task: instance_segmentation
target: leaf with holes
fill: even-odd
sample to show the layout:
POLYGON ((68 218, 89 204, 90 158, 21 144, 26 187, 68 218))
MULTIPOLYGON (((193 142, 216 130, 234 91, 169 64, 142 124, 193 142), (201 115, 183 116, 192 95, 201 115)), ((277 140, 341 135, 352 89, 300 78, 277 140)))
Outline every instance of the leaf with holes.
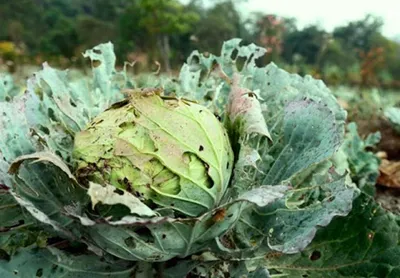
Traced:
POLYGON ((0 277, 15 277, 26 278, 30 277, 81 278, 113 277, 126 278, 132 277, 136 273, 138 269, 137 265, 127 262, 108 258, 108 259, 100 261, 98 257, 94 255, 88 255, 84 254, 76 255, 70 255, 60 250, 54 248, 46 249, 39 249, 31 248, 20 252, 14 256, 11 262, 0 260, 0 277))

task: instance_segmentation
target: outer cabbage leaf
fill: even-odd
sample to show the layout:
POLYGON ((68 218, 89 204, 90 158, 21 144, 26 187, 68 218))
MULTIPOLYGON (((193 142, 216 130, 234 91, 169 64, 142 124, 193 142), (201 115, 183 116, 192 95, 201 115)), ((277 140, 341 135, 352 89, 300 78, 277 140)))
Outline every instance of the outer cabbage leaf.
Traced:
POLYGON ((394 129, 399 133, 400 133, 400 108, 394 107, 390 107, 392 108, 387 108, 384 112, 384 114, 391 124, 394 129))
POLYGON ((235 227, 235 236, 239 237, 238 246, 241 247, 253 248, 259 245, 260 249, 256 251, 256 254, 267 252, 270 249, 284 253, 290 254, 297 253, 306 248, 312 241, 317 231, 318 227, 323 227, 328 225, 334 217, 341 216, 345 216, 352 210, 352 202, 356 195, 354 189, 346 186, 346 177, 338 178, 337 176, 336 180, 319 184, 317 188, 302 188, 297 190, 289 191, 286 200, 280 200, 268 206, 248 211, 244 213, 239 222, 235 227), (320 191, 320 196, 316 196, 318 191, 320 191))
MULTIPOLYGON (((0 106, 0 129, 2 133, 0 137, 0 183, 10 189, 7 193, 14 192, 17 184, 17 196, 31 208, 41 207, 44 214, 52 212, 54 217, 64 223, 72 221, 60 216, 59 209, 62 205, 55 200, 54 195, 61 193, 56 191, 47 191, 51 187, 62 182, 66 171, 59 176, 51 174, 55 168, 51 166, 40 164, 24 164, 18 176, 11 176, 8 172, 11 163, 18 157, 49 149, 69 163, 70 155, 72 148, 74 132, 78 131, 89 120, 113 102, 122 98, 121 89, 131 84, 127 81, 126 71, 116 72, 114 67, 115 57, 111 43, 96 47, 96 55, 87 52, 87 56, 107 66, 96 68, 95 75, 107 76, 107 86, 86 79, 74 80, 68 79, 68 72, 55 70, 44 64, 44 68, 28 81, 28 89, 24 95, 11 98, 14 94, 11 87, 12 83, 2 77, 0 106), (8 102, 1 101, 6 94, 8 102), (49 176, 43 175, 48 172, 49 176), (37 191, 31 190, 36 187, 37 191)), ((35 219, 30 213, 25 213, 31 221, 35 219)), ((22 234, 25 230, 19 228, 18 233, 22 234)), ((30 230, 25 236, 31 238, 30 230)), ((65 187, 60 187, 61 191, 67 188, 70 184, 65 187)), ((68 196, 69 192, 63 192, 64 196, 68 196)), ((61 169, 56 169, 56 174, 61 169)))
POLYGON ((36 153, 19 157, 10 167, 10 172, 13 176, 15 184, 10 191, 17 203, 27 210, 31 216, 36 220, 37 224, 42 230, 47 231, 51 234, 56 235, 73 240, 80 240, 86 243, 76 231, 74 220, 64 215, 67 206, 72 206, 81 210, 87 204, 88 200, 84 190, 80 187, 67 167, 60 158, 50 153, 36 153))
POLYGON ((35 219, 19 205, 10 193, 10 189, 3 185, 0 189, 0 217, 1 221, 0 228, 0 257, 4 256, 7 257, 12 254, 13 254, 21 247, 25 247, 34 244, 41 246, 45 246, 46 233, 37 228, 35 219))
POLYGON ((117 277, 122 278, 128 278, 137 273, 138 266, 132 263, 109 259, 103 260, 96 256, 83 254, 79 255, 70 255, 60 250, 54 248, 42 249, 30 248, 22 251, 15 255, 11 261, 6 261, 0 260, 0 277, 12 277, 29 278, 31 277, 78 278, 117 277))
POLYGON ((232 119, 240 115, 244 118, 239 125, 227 124, 230 135, 234 134, 240 146, 235 148, 236 152, 240 149, 238 162, 245 172, 248 176, 257 178, 267 174, 263 183, 274 184, 293 179, 295 175, 304 171, 311 166, 330 158, 343 142, 345 111, 340 107, 335 98, 322 81, 315 80, 309 76, 303 78, 297 75, 288 73, 278 68, 274 64, 270 64, 265 67, 256 67, 256 59, 265 54, 265 50, 254 45, 240 46, 240 39, 234 39, 224 43, 222 51, 220 56, 210 55, 206 56, 196 51, 189 57, 187 62, 182 68, 180 74, 180 88, 176 93, 183 96, 195 96, 197 100, 215 108, 215 112, 227 106, 228 117, 232 119), (238 68, 238 59, 244 60, 242 68, 238 68), (272 138, 272 144, 264 139, 270 134, 272 138), (215 91, 214 97, 208 99, 207 94, 215 91), (265 120, 254 120, 259 118, 261 113, 265 120), (252 100, 249 105, 246 96, 252 100), (253 121, 244 120, 250 116, 253 121), (317 156, 313 157, 312 152, 316 152, 317 156))
POLYGON ((267 109, 263 110, 269 128, 273 124, 288 102, 306 97, 311 98, 316 101, 321 101, 331 109, 339 122, 344 120, 347 114, 340 106, 331 92, 321 80, 315 80, 310 76, 302 77, 296 74, 290 74, 271 63, 264 67, 256 67, 256 61, 266 53, 265 49, 252 44, 242 46, 240 38, 224 42, 220 56, 202 54, 197 51, 192 52, 181 69, 179 77, 179 87, 172 87, 177 95, 195 99, 207 105, 219 115, 223 112, 228 102, 229 93, 234 79, 241 88, 245 88, 260 97, 261 106, 267 109), (240 77, 232 78, 236 75, 240 77))
POLYGON ((87 226, 84 232, 99 246, 107 252, 113 255, 126 260, 155 262, 158 261, 165 261, 177 257, 184 257, 203 250, 209 248, 216 238, 227 232, 237 221, 242 211, 249 207, 257 206, 264 207, 278 199, 282 198, 288 187, 262 187, 247 192, 235 200, 195 218, 172 218, 167 215, 158 214, 159 216, 147 218, 138 217, 131 215, 125 216, 118 220, 88 217, 89 216, 80 216, 70 211, 70 216, 74 217, 80 220, 82 224, 87 226))
POLYGON ((54 69, 45 63, 42 70, 35 74, 35 76, 28 81, 28 88, 25 113, 29 125, 35 132, 46 144, 48 148, 62 157, 69 163, 73 144, 73 138, 74 134, 84 128, 89 121, 98 114, 116 102, 123 98, 122 89, 131 86, 125 70, 118 72, 115 69, 115 55, 113 51, 113 45, 110 43, 99 45, 86 52, 84 56, 90 58, 92 62, 97 64, 93 69, 93 79, 83 78, 75 80, 69 77, 68 71, 62 71, 54 69))
POLYGON ((352 181, 356 183, 361 190, 371 195, 374 195, 376 182, 379 175, 379 171, 380 159, 372 152, 369 149, 376 147, 382 137, 379 132, 371 134, 364 140, 358 135, 356 123, 349 123, 347 127, 348 133, 347 131, 345 142, 341 147, 338 154, 333 159, 334 164, 339 168, 345 165, 344 167, 350 174, 352 181))
POLYGON ((326 226, 336 216, 345 216, 351 211, 353 199, 357 196, 357 190, 348 179, 332 176, 333 166, 330 161, 343 142, 346 113, 340 106, 331 92, 323 83, 308 76, 304 78, 294 74, 290 74, 270 64, 265 67, 256 67, 256 59, 265 54, 265 50, 254 45, 242 46, 237 38, 224 43, 220 56, 206 55, 194 51, 180 71, 180 88, 175 89, 177 94, 186 97, 195 96, 198 101, 207 105, 218 114, 227 107, 224 117, 238 160, 235 167, 232 189, 226 198, 239 195, 249 189, 264 185, 290 184, 294 189, 287 193, 284 200, 280 200, 262 209, 269 213, 261 213, 258 220, 250 216, 258 212, 252 208, 240 219, 248 226, 236 225, 235 230, 248 244, 239 241, 248 248, 261 245, 264 239, 271 242, 270 248, 287 253, 299 252, 309 244, 314 236, 318 226, 326 226), (287 210, 288 218, 280 222, 273 219, 282 219, 282 212, 287 210), (268 223, 269 226, 257 226, 257 223, 268 223), (269 234, 270 228, 279 234, 269 234), (336 193, 343 198, 333 198, 336 193), (290 229, 291 225, 298 229, 290 229), (252 242, 249 238, 255 238, 252 242))
POLYGON ((20 89, 14 82, 12 75, 8 74, 0 74, 0 102, 13 100, 13 96, 14 97, 18 95, 20 91, 20 89))
POLYGON ((274 269, 285 275, 297 277, 393 277, 400 277, 400 221, 399 217, 385 211, 369 196, 363 193, 360 197, 355 200, 352 212, 345 218, 335 218, 328 227, 319 230, 312 244, 302 252, 296 255, 270 256, 266 263, 270 270, 274 269))
POLYGON ((336 218, 326 227, 318 229, 317 233, 312 243, 300 253, 290 255, 275 251, 270 251, 258 256, 252 254, 248 257, 242 252, 240 257, 225 256, 227 254, 208 254, 192 257, 190 261, 183 261, 165 271, 166 275, 178 270, 183 274, 197 273, 202 269, 207 268, 205 277, 224 277, 228 272, 234 277, 242 277, 266 266, 272 277, 324 277, 350 277, 354 278, 369 277, 382 277, 389 278, 400 277, 400 218, 386 211, 375 202, 372 197, 362 192, 359 197, 353 201, 353 210, 345 217, 336 218), (215 271, 224 270, 221 276, 214 275, 215 271))

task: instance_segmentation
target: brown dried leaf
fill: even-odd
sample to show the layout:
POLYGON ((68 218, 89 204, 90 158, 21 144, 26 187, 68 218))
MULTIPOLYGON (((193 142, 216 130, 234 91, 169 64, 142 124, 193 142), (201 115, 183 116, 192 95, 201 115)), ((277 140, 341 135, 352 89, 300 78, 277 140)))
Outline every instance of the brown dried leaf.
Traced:
POLYGON ((383 159, 381 164, 380 167, 380 175, 378 179, 378 183, 383 186, 388 187, 395 188, 399 188, 400 190, 400 161, 390 161, 386 159, 383 159))

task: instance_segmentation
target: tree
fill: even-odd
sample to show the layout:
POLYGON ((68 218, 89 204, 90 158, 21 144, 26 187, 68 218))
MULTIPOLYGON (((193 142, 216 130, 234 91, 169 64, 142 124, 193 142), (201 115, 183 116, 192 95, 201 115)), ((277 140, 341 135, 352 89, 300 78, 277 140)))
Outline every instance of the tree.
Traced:
POLYGON ((233 1, 224 1, 218 3, 213 7, 208 10, 204 10, 200 22, 195 26, 194 35, 194 41, 195 45, 199 50, 217 53, 221 48, 223 41, 235 37, 240 37, 246 39, 246 33, 239 14, 233 1))
POLYGON ((303 58, 305 63, 318 65, 320 61, 321 54, 324 49, 329 41, 329 34, 316 25, 311 25, 301 30, 293 31, 285 36, 284 41, 284 46, 282 54, 283 58, 289 63, 293 63, 293 59, 294 55, 301 55, 303 58))
POLYGON ((349 23, 345 26, 338 27, 334 29, 333 34, 334 38, 342 41, 343 45, 349 50, 353 50, 355 49, 359 50, 368 51, 371 49, 374 38, 381 33, 381 28, 383 25, 383 21, 381 18, 370 15, 368 15, 361 20, 355 21, 349 23))
POLYGON ((171 68, 170 63, 170 37, 174 35, 178 35, 186 33, 190 31, 194 24, 198 19, 198 15, 192 12, 186 12, 183 4, 176 0, 142 0, 132 5, 137 9, 134 15, 138 17, 138 27, 142 28, 146 33, 146 45, 154 53, 153 45, 156 45, 161 56, 164 65, 167 72, 170 72, 171 68))

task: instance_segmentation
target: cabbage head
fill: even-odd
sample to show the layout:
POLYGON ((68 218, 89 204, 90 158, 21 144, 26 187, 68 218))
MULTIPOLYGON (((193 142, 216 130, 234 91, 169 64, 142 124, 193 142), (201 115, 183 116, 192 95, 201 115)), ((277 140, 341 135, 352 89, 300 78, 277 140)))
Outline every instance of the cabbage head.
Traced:
POLYGON ((119 189, 130 192, 147 204, 170 208, 187 216, 197 216, 209 210, 218 204, 227 188, 231 176, 233 161, 233 154, 226 131, 214 114, 205 107, 196 103, 177 98, 160 96, 160 92, 156 90, 133 90, 127 100, 117 103, 93 119, 85 130, 78 133, 75 137, 74 156, 77 161, 77 174, 84 182, 88 180, 100 184, 110 184, 119 189))

